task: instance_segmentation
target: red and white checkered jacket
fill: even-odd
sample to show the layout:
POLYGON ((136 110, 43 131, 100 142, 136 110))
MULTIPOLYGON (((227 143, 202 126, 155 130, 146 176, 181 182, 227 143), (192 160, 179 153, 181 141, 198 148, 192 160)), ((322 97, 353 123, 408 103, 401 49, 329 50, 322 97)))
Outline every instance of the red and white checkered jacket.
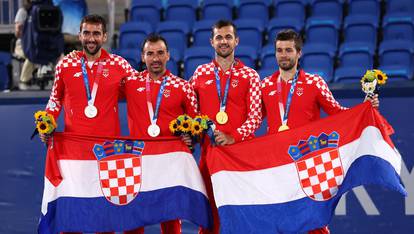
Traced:
MULTIPOLYGON (((197 100, 193 89, 187 81, 172 74, 167 70, 161 79, 155 80, 156 81, 150 79, 151 99, 154 112, 155 110, 158 94, 162 81, 168 76, 160 106, 157 124, 160 128, 161 131, 159 136, 170 136, 172 135, 169 129, 169 123, 180 115, 187 114, 193 117, 197 114, 197 100)), ((128 123, 130 135, 134 137, 150 137, 147 132, 147 130, 151 123, 147 106, 146 87, 146 78, 149 72, 145 71, 136 76, 128 78, 125 84, 125 96, 127 100, 128 118, 128 123)))
MULTIPOLYGON (((287 124, 291 128, 295 128, 316 120, 320 119, 320 107, 328 114, 331 115, 346 109, 348 108, 343 107, 336 101, 323 78, 317 75, 306 73, 301 69, 297 84, 292 98, 287 124)), ((261 91, 262 89, 263 109, 264 115, 267 115, 268 129, 268 133, 276 133, 281 123, 281 118, 279 108, 279 96, 277 92, 277 81, 279 74, 279 70, 272 75, 262 80, 261 91)), ((286 101, 291 86, 292 80, 285 82, 282 79, 281 84, 282 102, 286 111, 286 101)))
POLYGON ((216 122, 215 117, 220 109, 219 97, 217 92, 214 68, 218 68, 222 93, 221 96, 223 98, 226 82, 230 75, 230 69, 225 72, 219 66, 216 61, 198 66, 193 75, 190 82, 193 87, 198 98, 198 103, 200 107, 200 114, 207 115, 211 119, 215 121, 216 129, 231 135, 238 142, 253 137, 256 129, 260 127, 261 121, 261 101, 260 80, 259 76, 255 70, 244 65, 240 60, 236 60, 235 64, 231 72, 231 79, 226 108, 229 119, 227 123, 222 125, 216 122))
POLYGON ((99 112, 95 118, 87 118, 84 113, 84 110, 87 105, 87 95, 85 90, 80 57, 86 58, 83 52, 79 52, 77 58, 73 58, 69 56, 63 58, 56 67, 54 83, 48 103, 45 110, 57 119, 63 107, 65 111, 65 131, 85 134, 98 135, 120 135, 120 127, 118 113, 118 100, 121 90, 121 81, 135 72, 126 60, 119 56, 111 54, 102 49, 100 58, 96 60, 92 66, 92 69, 86 66, 90 90, 92 89, 99 63, 102 63, 102 72, 99 83, 99 87, 96 96, 95 104, 99 112))

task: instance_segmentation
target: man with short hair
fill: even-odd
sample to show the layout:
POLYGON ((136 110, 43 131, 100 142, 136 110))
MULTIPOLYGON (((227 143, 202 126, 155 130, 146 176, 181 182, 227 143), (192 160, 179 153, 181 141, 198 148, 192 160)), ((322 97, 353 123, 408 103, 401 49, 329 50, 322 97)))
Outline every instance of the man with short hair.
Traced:
MULTIPOLYGON (((56 67, 55 79, 46 111, 57 119, 63 106, 65 110, 64 123, 64 131, 74 133, 94 135, 98 135, 115 136, 120 135, 120 123, 118 115, 118 97, 121 92, 121 87, 122 81, 128 77, 132 76, 134 71, 127 61, 119 56, 111 54, 101 48, 107 39, 105 19, 98 15, 87 15, 82 20, 80 26, 79 39, 82 43, 83 51, 79 52, 76 57, 68 56, 63 58, 56 67)), ((50 135, 40 134, 42 141, 47 142, 50 135)))
MULTIPOLYGON (((188 82, 172 73, 165 67, 170 57, 167 42, 162 36, 155 34, 150 34, 143 42, 141 48, 141 58, 147 69, 135 77, 128 78, 125 84, 125 95, 127 100, 128 120, 128 124, 130 132, 130 136, 140 138, 154 138, 168 136, 173 136, 169 129, 169 123, 180 115, 185 114, 194 117, 197 113, 197 102, 194 91, 188 82)), ((163 234, 177 234, 181 233, 181 225, 180 220, 169 220, 161 223, 161 230, 163 234)), ((133 234, 144 233, 144 229, 141 228, 124 233, 133 234)), ((191 139, 185 138, 187 145, 191 144, 191 139)))
MULTIPOLYGON (((260 80, 259 76, 255 70, 244 65, 240 60, 235 58, 235 49, 239 42, 236 26, 230 21, 220 20, 213 25, 211 35, 210 42, 215 51, 215 57, 212 62, 198 66, 193 75, 190 82, 194 88, 197 95, 201 114, 206 115, 215 122, 216 128, 214 133, 216 144, 220 146, 229 145, 249 139, 254 136, 254 131, 260 126, 261 120, 261 101, 260 80)), ((210 143, 207 139, 202 146, 202 153, 200 161, 200 168, 206 187, 213 213, 214 224, 212 230, 201 229, 199 233, 219 233, 219 219, 217 209, 215 205, 210 177, 206 162, 206 153, 207 147, 210 143)))
MULTIPOLYGON (((299 60, 302 54, 302 40, 299 34, 291 29, 280 31, 275 38, 275 54, 279 69, 272 75, 262 80, 261 90, 262 90, 263 109, 264 115, 267 115, 268 133, 276 133, 298 127, 320 119, 320 109, 322 108, 327 114, 331 115, 347 109, 343 107, 336 101, 323 78, 318 75, 308 73, 298 68, 299 60)), ((308 232, 313 234, 322 233, 329 233, 328 226, 308 232)), ((379 103, 378 99, 378 95, 366 98, 371 102, 374 107, 378 107, 379 103)))

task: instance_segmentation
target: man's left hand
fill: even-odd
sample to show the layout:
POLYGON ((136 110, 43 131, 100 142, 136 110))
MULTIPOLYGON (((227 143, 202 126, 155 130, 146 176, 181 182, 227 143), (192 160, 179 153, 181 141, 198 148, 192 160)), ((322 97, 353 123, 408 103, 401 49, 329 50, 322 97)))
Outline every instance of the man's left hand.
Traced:
POLYGON ((224 133, 217 130, 214 132, 215 138, 215 142, 216 140, 217 145, 221 146, 234 144, 235 142, 234 138, 230 135, 224 133))
POLYGON ((379 107, 379 103, 378 94, 374 94, 373 96, 367 95, 365 98, 364 102, 366 101, 370 101, 372 105, 374 108, 378 108, 379 107))

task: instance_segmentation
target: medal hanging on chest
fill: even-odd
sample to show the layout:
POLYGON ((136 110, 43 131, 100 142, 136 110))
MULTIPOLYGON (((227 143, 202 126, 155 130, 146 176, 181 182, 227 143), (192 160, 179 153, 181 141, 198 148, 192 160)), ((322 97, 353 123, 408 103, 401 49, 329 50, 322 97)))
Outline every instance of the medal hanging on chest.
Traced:
POLYGON ((84 58, 81 58, 81 65, 83 77, 84 85, 86 91, 87 99, 87 105, 84 109, 84 113, 86 117, 91 119, 96 117, 98 113, 98 108, 94 105, 99 85, 99 82, 102 71, 103 66, 101 62, 99 63, 97 72, 95 78, 94 83, 92 89, 92 93, 90 90, 88 76, 85 63, 84 58))
POLYGON ((288 121, 288 117, 290 109, 292 98, 292 97, 294 93, 298 78, 299 70, 297 70, 292 81, 292 83, 289 92, 286 102, 286 110, 284 109, 284 105, 282 102, 282 96, 281 79, 280 74, 277 79, 277 83, 278 103, 280 116, 281 120, 281 124, 278 129, 278 132, 289 130, 289 127, 287 123, 288 121))
POLYGON ((230 73, 227 80, 226 79, 226 84, 223 97, 222 99, 221 94, 221 86, 220 79, 217 67, 214 68, 214 70, 216 81, 216 86, 220 105, 220 109, 218 113, 216 115, 216 119, 217 123, 222 125, 227 123, 229 119, 228 115, 225 110, 226 110, 226 106, 227 102, 229 89, 230 85, 233 67, 233 63, 230 69, 230 73))
POLYGON ((157 97, 155 112, 154 112, 151 99, 151 88, 150 86, 149 73, 146 78, 146 91, 147 105, 151 124, 148 126, 147 131, 148 135, 152 137, 156 137, 160 135, 160 128, 157 124, 158 114, 159 116, 159 110, 164 91, 166 83, 169 77, 165 77, 161 84, 157 97))

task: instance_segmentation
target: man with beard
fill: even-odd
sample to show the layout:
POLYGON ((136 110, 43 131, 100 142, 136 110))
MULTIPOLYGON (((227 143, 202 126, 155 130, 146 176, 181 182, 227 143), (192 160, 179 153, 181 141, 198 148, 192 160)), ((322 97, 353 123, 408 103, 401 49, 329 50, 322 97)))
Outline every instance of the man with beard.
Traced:
MULTIPOLYGON (((143 42, 141 48, 141 58, 147 69, 135 77, 128 78, 125 84, 125 95, 127 100, 128 122, 130 136, 140 138, 154 138, 168 136, 172 136, 169 126, 170 121, 185 113, 192 117, 196 116, 197 110, 197 102, 194 91, 187 81, 172 74, 166 67, 166 65, 170 57, 167 42, 162 36, 155 34, 150 34, 143 42)), ((161 230, 163 234, 181 234, 181 225, 179 220, 169 220, 161 223, 161 230)), ((133 234, 144 233, 144 228, 140 228, 124 233, 133 234)), ((191 146, 191 139, 188 137, 182 140, 191 146)))
MULTIPOLYGON (((52 91, 46 109, 47 112, 51 114, 57 119, 63 106, 65 110, 64 123, 65 126, 64 131, 74 133, 93 135, 115 136, 120 134, 120 123, 118 115, 118 97, 121 90, 121 81, 125 79, 133 74, 133 70, 126 60, 116 55, 110 54, 102 48, 102 44, 106 42, 107 38, 105 21, 100 15, 88 15, 83 18, 80 25, 79 39, 84 51, 78 52, 77 57, 68 56, 63 58, 56 67, 55 78, 52 91)), ((47 142, 49 135, 40 134, 42 141, 47 142)))
MULTIPOLYGON (((215 50, 215 58, 212 62, 198 66, 193 75, 190 82, 194 88, 197 95, 201 114, 206 115, 215 122, 216 128, 214 133, 216 144, 220 146, 228 145, 248 139, 252 138, 256 129, 260 126, 261 120, 261 101, 260 80, 256 71, 246 66, 239 60, 235 58, 234 51, 239 42, 235 25, 229 21, 220 20, 213 25, 210 41, 211 45, 215 50)), ((219 219, 217 209, 215 205, 210 177, 206 162, 206 151, 209 144, 208 138, 202 146, 202 152, 200 162, 200 169, 205 183, 213 214, 214 223, 213 230, 200 230, 200 233, 219 233, 219 219)))
MULTIPOLYGON (((281 31, 277 34, 275 41, 275 49, 276 59, 280 69, 270 76, 263 79, 261 88, 263 101, 263 115, 267 115, 268 121, 268 133, 275 133, 295 128, 320 119, 320 107, 329 115, 337 113, 348 108, 343 107, 336 101, 323 78, 317 75, 308 73, 302 70, 298 69, 298 62, 302 52, 302 38, 294 31, 289 29, 281 31)), ((371 97, 367 98, 375 108, 379 106, 378 96, 371 97)), ((321 233, 329 233, 328 226, 319 229, 308 232, 314 234, 321 233)))

